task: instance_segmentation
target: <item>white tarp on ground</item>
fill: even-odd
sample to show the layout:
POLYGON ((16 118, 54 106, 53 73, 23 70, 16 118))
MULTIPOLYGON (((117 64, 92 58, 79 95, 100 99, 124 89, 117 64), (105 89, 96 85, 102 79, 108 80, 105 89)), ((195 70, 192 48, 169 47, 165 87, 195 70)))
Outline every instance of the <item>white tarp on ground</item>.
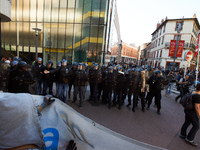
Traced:
MULTIPOLYGON (((44 109, 42 113, 41 121, 41 125, 43 130, 45 143, 46 141, 47 150, 61 150, 65 148, 70 140, 75 140, 78 149, 85 150, 115 150, 149 150, 162 149, 143 143, 139 142, 121 135, 106 128, 85 117, 77 112, 67 105, 63 103, 59 100, 56 100, 51 106, 44 109)), ((39 104, 43 98, 39 96, 34 96, 34 99, 38 100, 39 104)))
MULTIPOLYGON (((83 116, 77 112, 67 105, 61 102, 60 100, 56 99, 57 100, 47 107, 42 111, 42 115, 40 119, 40 123, 44 137, 45 144, 47 150, 65 150, 70 140, 74 140, 76 142, 78 150, 136 150, 151 150, 162 149, 144 143, 133 140, 110 130, 106 128, 83 116)), ((31 100, 33 100, 35 105, 41 104, 43 100, 43 96, 35 96, 33 95, 31 100)), ((15 100, 16 96, 15 94, 9 94, 13 96, 13 100, 15 100)), ((0 102, 4 94, 0 93, 0 102)), ((22 95, 22 99, 26 99, 28 101, 26 97, 22 95)), ((20 107, 24 104, 18 104, 20 105, 15 107, 20 107)), ((20 113, 15 114, 20 116, 20 113)), ((26 126, 22 123, 23 127, 26 126)), ((16 135, 17 138, 20 135, 16 135)), ((27 139, 30 139, 30 135, 27 139)), ((3 120, 0 118, 1 122, 3 120)), ((20 125, 18 123, 18 128, 20 125)), ((0 133, 2 133, 1 129, 0 133)))

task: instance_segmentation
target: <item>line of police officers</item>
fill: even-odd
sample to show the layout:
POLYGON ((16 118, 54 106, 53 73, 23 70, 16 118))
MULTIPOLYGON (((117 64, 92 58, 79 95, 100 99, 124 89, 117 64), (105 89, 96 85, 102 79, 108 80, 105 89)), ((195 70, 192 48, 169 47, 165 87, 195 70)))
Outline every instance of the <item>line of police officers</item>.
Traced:
MULTIPOLYGON (((118 105, 118 109, 120 109, 124 102, 124 101, 128 95, 128 105, 125 105, 128 107, 132 105, 132 111, 135 112, 135 109, 138 105, 138 98, 141 102, 142 111, 145 111, 145 105, 147 102, 147 110, 148 110, 152 102, 153 97, 155 97, 155 103, 157 107, 157 112, 160 116, 161 102, 161 91, 164 84, 168 84, 161 75, 161 71, 157 70, 152 73, 141 69, 137 69, 130 64, 128 68, 124 70, 121 65, 114 65, 110 62, 108 66, 104 65, 103 64, 101 68, 97 63, 93 62, 91 68, 84 63, 73 63, 72 68, 67 67, 67 61, 64 59, 57 64, 56 68, 53 68, 53 61, 49 60, 45 67, 42 63, 42 59, 38 58, 32 67, 31 72, 27 70, 27 66, 26 62, 13 60, 11 69, 8 67, 0 72, 1 87, 0 85, 1 90, 10 92, 15 93, 30 93, 29 89, 29 85, 35 83, 36 87, 36 94, 40 94, 44 95, 49 94, 53 95, 53 83, 56 82, 56 96, 65 103, 68 95, 69 99, 71 96, 71 90, 73 85, 74 90, 73 95, 73 103, 77 102, 77 94, 79 94, 79 107, 82 107, 83 102, 85 98, 86 89, 89 82, 90 90, 90 96, 89 100, 93 105, 97 105, 101 102, 108 105, 109 110, 113 106, 118 105)), ((2 62, 1 61, 0 65, 1 69, 6 63, 2 62)))

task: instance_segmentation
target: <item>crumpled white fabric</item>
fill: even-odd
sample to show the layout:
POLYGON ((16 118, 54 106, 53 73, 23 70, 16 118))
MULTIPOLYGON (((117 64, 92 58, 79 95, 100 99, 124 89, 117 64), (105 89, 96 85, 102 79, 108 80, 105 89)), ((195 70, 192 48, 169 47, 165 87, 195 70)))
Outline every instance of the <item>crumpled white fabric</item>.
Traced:
POLYGON ((40 127, 39 119, 37 114, 36 103, 30 94, 26 94, 22 93, 18 94, 2 93, 0 93, 0 149, 7 149, 24 145, 29 144, 34 144, 40 147, 41 147, 45 144, 44 143, 41 126, 40 127))

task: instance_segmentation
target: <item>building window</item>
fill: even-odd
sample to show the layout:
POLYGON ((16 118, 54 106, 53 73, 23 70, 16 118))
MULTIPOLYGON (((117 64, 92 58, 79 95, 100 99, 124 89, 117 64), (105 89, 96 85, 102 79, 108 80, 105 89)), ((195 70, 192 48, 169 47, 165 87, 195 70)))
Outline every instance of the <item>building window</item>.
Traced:
POLYGON ((162 32, 162 27, 160 30, 160 36, 162 32))
POLYGON ((164 43, 164 37, 163 35, 162 42, 162 46, 164 43))
POLYGON ((160 57, 162 57, 162 49, 160 52, 160 57))
POLYGON ((163 33, 165 33, 166 28, 166 24, 163 29, 163 33))
POLYGON ((160 43, 161 39, 160 37, 158 44, 159 47, 160 45, 160 43))

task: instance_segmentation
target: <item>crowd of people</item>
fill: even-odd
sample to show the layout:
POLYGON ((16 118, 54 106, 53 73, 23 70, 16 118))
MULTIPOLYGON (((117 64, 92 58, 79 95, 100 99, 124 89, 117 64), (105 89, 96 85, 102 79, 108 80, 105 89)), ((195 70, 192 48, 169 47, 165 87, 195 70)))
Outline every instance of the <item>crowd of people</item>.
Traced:
MULTIPOLYGON (((73 99, 72 103, 74 103, 78 100, 77 96, 79 93, 79 107, 83 107, 83 102, 86 98, 86 90, 89 85, 90 95, 89 100, 93 106, 97 106, 100 103, 107 104, 109 110, 110 108, 117 106, 120 110, 127 97, 128 99, 128 103, 126 107, 132 106, 132 111, 135 112, 135 108, 138 107, 138 102, 141 101, 141 110, 144 112, 150 108, 153 98, 155 97, 154 105, 157 109, 157 114, 160 115, 161 105, 161 90, 165 89, 165 93, 164 96, 169 97, 174 83, 180 93, 175 99, 176 102, 185 95, 190 92, 189 87, 193 85, 195 78, 195 72, 191 70, 184 71, 183 69, 176 70, 172 70, 160 68, 139 67, 131 63, 124 65, 113 63, 106 65, 98 66, 100 65, 94 61, 90 67, 85 63, 80 63, 74 62, 71 67, 67 64, 67 60, 63 59, 62 61, 57 63, 56 67, 54 69, 52 60, 47 61, 46 65, 42 65, 42 58, 38 58, 30 69, 27 69, 27 63, 18 57, 15 57, 11 60, 3 56, 0 63, 0 90, 4 92, 17 93, 30 93, 30 85, 35 85, 35 94, 40 95, 46 95, 48 94, 53 95, 65 103, 68 98, 69 100, 73 92, 73 99), (56 83, 56 91, 53 93, 53 83, 56 83)), ((180 137, 185 139, 190 145, 196 146, 197 144, 193 142, 194 137, 199 128, 198 117, 200 114, 199 94, 194 98, 194 108, 191 112, 185 110, 186 118, 181 130, 180 137), (191 123, 194 125, 187 136, 186 130, 191 123)), ((193 94, 199 93, 200 89, 200 84, 197 84, 196 89, 193 94)))
POLYGON ((103 65, 100 67, 98 63, 93 62, 91 66, 89 66, 85 63, 80 63, 74 62, 71 67, 67 64, 67 60, 63 59, 62 61, 57 63, 54 69, 52 60, 47 61, 46 65, 42 65, 42 58, 37 58, 29 72, 27 69, 27 63, 19 58, 15 56, 12 61, 5 57, 3 57, 0 64, 2 69, 0 72, 0 79, 1 81, 0 90, 13 93, 30 93, 30 85, 35 85, 35 94, 40 95, 46 95, 48 94, 53 95, 66 103, 66 100, 71 98, 71 91, 73 94, 73 103, 77 102, 77 96, 79 93, 79 106, 81 108, 86 97, 85 94, 88 85, 90 88, 90 96, 89 100, 93 105, 97 105, 100 103, 107 104, 109 109, 117 105, 120 110, 126 98, 128 98, 127 108, 132 105, 132 111, 135 112, 135 109, 138 105, 138 100, 141 100, 141 107, 142 111, 148 110, 152 102, 153 97, 155 97, 155 107, 157 107, 157 113, 160 114, 161 104, 161 90, 166 89, 164 96, 170 97, 172 85, 176 82, 177 89, 181 93, 175 98, 175 102, 189 92, 189 86, 191 86, 195 77, 192 70, 188 70, 185 76, 182 68, 176 71, 160 68, 145 68, 139 67, 131 63, 124 65, 113 63, 110 62, 108 65, 103 65), (56 83, 56 91, 53 93, 53 83, 56 83), (72 91, 72 86, 74 90, 72 91))

